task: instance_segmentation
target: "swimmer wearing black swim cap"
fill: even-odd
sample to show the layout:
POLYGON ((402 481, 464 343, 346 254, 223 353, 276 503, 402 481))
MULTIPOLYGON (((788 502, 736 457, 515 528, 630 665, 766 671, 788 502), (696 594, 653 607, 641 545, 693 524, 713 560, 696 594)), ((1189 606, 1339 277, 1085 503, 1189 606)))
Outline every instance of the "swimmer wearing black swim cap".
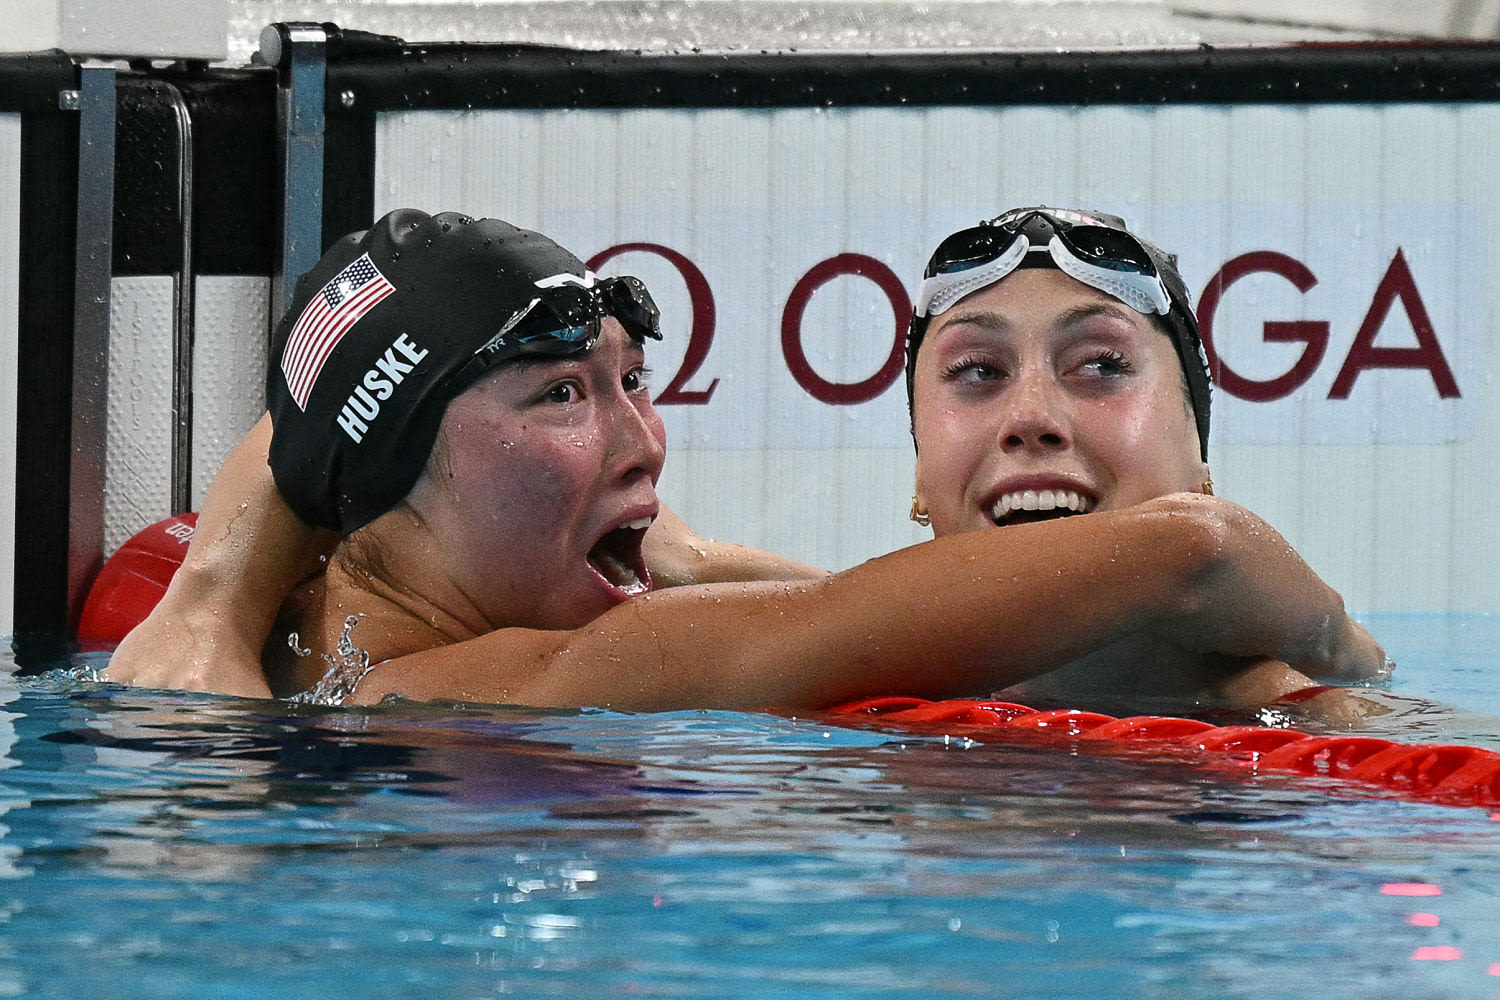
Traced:
POLYGON ((496 220, 404 209, 387 214, 368 231, 341 238, 298 283, 294 301, 275 331, 268 368, 267 399, 274 427, 269 461, 278 489, 299 516, 346 536, 393 508, 406 497, 427 463, 447 404, 493 366, 525 356, 564 356, 588 351, 597 340, 603 315, 614 316, 635 341, 660 338, 658 311, 641 281, 628 277, 597 279, 576 256, 541 234, 496 220))

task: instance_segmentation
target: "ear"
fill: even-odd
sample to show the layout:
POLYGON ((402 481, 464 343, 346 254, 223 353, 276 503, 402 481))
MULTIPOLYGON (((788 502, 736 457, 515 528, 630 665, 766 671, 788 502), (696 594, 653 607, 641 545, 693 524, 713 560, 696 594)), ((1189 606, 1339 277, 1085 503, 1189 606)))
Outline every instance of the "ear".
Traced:
POLYGON ((929 510, 922 484, 922 460, 919 452, 917 459, 914 480, 914 491, 909 518, 914 522, 925 527, 931 523, 928 516, 929 510))
POLYGON ((1200 486, 1196 492, 1212 496, 1214 492, 1212 474, 1208 463, 1206 461, 1198 463, 1201 474, 1200 479, 1200 486))

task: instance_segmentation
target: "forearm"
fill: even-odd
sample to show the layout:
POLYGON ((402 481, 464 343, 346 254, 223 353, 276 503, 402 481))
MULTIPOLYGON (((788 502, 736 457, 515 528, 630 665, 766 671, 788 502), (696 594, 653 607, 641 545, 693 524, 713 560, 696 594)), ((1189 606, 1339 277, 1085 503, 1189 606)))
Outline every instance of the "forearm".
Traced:
MULTIPOLYGON (((1328 601, 1295 615, 1275 610, 1287 594, 1308 601, 1311 572, 1292 554, 1292 581, 1250 585, 1218 563, 1250 558, 1211 511, 1162 500, 1133 510, 946 538, 897 552, 820 581, 685 588, 653 594, 616 608, 582 630, 564 633, 505 631, 387 665, 360 686, 359 700, 377 700, 385 693, 550 705, 605 705, 638 711, 686 707, 820 707, 866 695, 896 692, 939 698, 992 690, 1055 668, 1089 651, 1144 631, 1172 635, 1205 651, 1235 652, 1258 643, 1270 652, 1302 643, 1310 618, 1327 616, 1328 601), (1243 604, 1228 631, 1203 639, 1209 617, 1227 596, 1201 590, 1234 586, 1243 604)), ((1258 569, 1288 572, 1260 561, 1258 569)))
POLYGON ((263 643, 284 597, 294 585, 318 570, 337 539, 331 532, 308 525, 285 504, 277 490, 267 463, 271 427, 269 417, 264 417, 226 459, 207 494, 184 564, 185 580, 193 580, 198 600, 232 612, 236 626, 263 643))
POLYGON ((283 598, 293 585, 318 567, 320 554, 332 545, 331 534, 307 526, 282 501, 266 464, 270 425, 264 418, 227 457, 208 492, 185 560, 158 606, 126 639, 111 662, 109 676, 115 680, 149 686, 186 688, 236 694, 266 694, 259 655, 283 598))

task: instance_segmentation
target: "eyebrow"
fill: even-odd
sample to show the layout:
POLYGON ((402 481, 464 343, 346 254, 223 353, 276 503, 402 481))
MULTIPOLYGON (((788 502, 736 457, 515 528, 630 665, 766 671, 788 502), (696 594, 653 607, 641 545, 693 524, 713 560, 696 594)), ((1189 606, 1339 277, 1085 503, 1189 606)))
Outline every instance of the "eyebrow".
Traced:
POLYGON ((1134 325, 1135 317, 1141 315, 1121 304, 1110 302, 1087 302, 1074 307, 1064 312, 1057 320, 1055 325, 1062 327, 1072 326, 1097 316, 1102 316, 1120 320, 1134 325))
MULTIPOLYGON (((1052 325, 1058 328, 1072 327, 1098 316, 1114 319, 1133 324, 1136 313, 1124 305, 1108 301, 1089 301, 1077 305, 1060 314, 1052 325)), ((982 309, 968 309, 954 314, 940 325, 937 332, 959 324, 972 325, 986 332, 1007 333, 1013 328, 1008 318, 991 311, 982 309)))
POLYGON ((935 333, 941 332, 953 326, 964 324, 976 326, 988 332, 1003 333, 1010 332, 1012 325, 1007 318, 990 311, 977 309, 970 309, 956 313, 940 323, 935 333))

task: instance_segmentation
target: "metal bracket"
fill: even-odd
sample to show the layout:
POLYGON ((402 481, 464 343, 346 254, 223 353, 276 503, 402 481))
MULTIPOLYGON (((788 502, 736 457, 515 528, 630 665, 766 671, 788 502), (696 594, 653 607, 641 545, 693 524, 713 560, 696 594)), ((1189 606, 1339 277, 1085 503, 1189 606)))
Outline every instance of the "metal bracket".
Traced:
POLYGON ((322 251, 323 183, 327 33, 321 24, 296 22, 271 24, 261 32, 259 60, 278 69, 278 144, 283 174, 282 226, 278 259, 272 281, 271 322, 273 327, 289 304, 297 279, 315 265, 322 251))
POLYGON ((192 510, 193 369, 195 346, 195 276, 193 266, 193 132, 190 112, 178 88, 163 82, 160 87, 171 103, 178 134, 178 206, 181 223, 181 263, 174 284, 174 315, 170 497, 171 514, 177 515, 192 510))

